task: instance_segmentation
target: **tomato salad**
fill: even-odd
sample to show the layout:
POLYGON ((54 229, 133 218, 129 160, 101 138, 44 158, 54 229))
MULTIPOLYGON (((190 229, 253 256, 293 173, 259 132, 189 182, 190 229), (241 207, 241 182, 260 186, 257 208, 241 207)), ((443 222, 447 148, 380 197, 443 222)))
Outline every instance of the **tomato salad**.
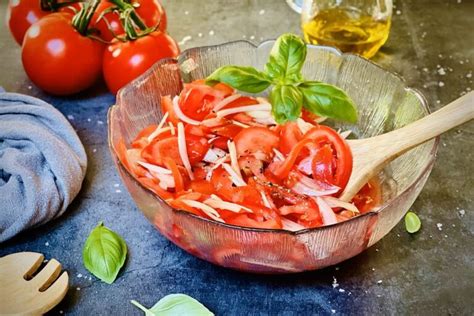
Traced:
POLYGON ((119 156, 123 164, 136 179, 175 208, 216 221, 244 227, 282 229, 293 231, 337 223, 368 211, 379 202, 379 189, 375 183, 368 183, 350 204, 336 198, 347 184, 352 168, 352 158, 350 150, 345 140, 347 133, 339 133, 330 127, 318 124, 318 117, 305 111, 297 120, 280 125, 276 123, 271 114, 271 106, 268 99, 241 95, 224 83, 219 83, 211 87, 201 80, 185 84, 179 96, 161 98, 162 111, 164 115, 159 124, 150 126, 140 131, 128 150, 122 142, 119 151, 119 156))

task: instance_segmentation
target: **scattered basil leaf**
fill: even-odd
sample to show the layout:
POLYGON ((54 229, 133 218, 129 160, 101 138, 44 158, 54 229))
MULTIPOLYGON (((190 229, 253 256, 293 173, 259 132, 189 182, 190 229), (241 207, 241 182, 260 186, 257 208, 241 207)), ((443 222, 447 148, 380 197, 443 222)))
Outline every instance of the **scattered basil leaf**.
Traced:
POLYGON ((132 299, 131 303, 143 311, 144 311, 146 316, 179 316, 183 315, 190 316, 213 316, 214 314, 198 301, 190 296, 183 294, 171 294, 164 297, 155 304, 152 308, 148 309, 136 301, 132 299))
POLYGON ((301 70, 305 61, 307 52, 306 44, 304 42, 301 38, 293 34, 288 33, 281 36, 277 39, 270 53, 269 60, 265 66, 265 73, 272 79, 274 84, 290 84, 302 81, 301 70))
POLYGON ((357 122, 357 111, 354 103, 350 97, 342 90, 332 85, 324 83, 312 81, 307 81, 298 86, 303 95, 304 106, 307 110, 320 116, 341 120, 353 123, 357 122))
POLYGON ((257 93, 261 92, 270 86, 271 82, 267 79, 265 75, 252 67, 230 66, 224 66, 219 68, 210 75, 206 80, 206 84, 213 85, 219 82, 222 82, 227 84, 238 90, 250 93, 257 93))
POLYGON ((421 226, 421 222, 418 216, 413 212, 409 211, 405 216, 405 225, 407 232, 412 234, 417 232, 420 230, 421 226))
POLYGON ((277 123, 281 124, 287 121, 293 121, 300 117, 301 111, 302 111, 303 97, 301 93, 297 87, 290 85, 275 85, 270 94, 270 101, 272 105, 272 113, 277 123))
POLYGON ((83 264, 91 273, 103 281, 109 284, 113 283, 115 280, 119 271, 124 264, 127 253, 127 247, 125 241, 118 234, 106 227, 105 227, 101 221, 91 232, 86 241, 83 250, 83 264))

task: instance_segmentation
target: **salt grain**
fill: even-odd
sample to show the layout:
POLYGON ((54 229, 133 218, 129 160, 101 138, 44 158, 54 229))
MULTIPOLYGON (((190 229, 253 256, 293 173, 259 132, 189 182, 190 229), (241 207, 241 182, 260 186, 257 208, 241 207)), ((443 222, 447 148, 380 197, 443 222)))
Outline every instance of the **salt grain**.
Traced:
POLYGON ((333 275, 333 283, 332 284, 333 288, 337 288, 339 285, 337 282, 337 280, 333 275))
POLYGON ((444 82, 440 81, 438 84, 439 87, 441 87, 445 86, 444 82))
POLYGON ((449 235, 444 235, 445 238, 449 237, 447 236, 449 235))
POLYGON ((204 35, 202 33, 198 33, 198 37, 202 37, 204 35))
POLYGON ((177 44, 182 45, 183 45, 188 41, 192 39, 192 37, 188 35, 188 36, 183 37, 183 39, 177 44))
POLYGON ((119 187, 121 185, 119 183, 115 183, 114 186, 115 187, 119 187))
POLYGON ((45 246, 49 246, 49 242, 45 242, 45 246))
POLYGON ((189 14, 189 11, 185 11, 184 14, 187 15, 189 14))
POLYGON ((445 68, 439 68, 438 70, 438 74, 444 76, 442 75, 446 75, 446 73, 444 69, 445 68))
POLYGON ((209 30, 209 35, 212 36, 215 34, 213 30, 211 30, 210 32, 209 30))
POLYGON ((102 121, 101 120, 97 121, 98 124, 101 125, 105 122, 102 121))
POLYGON ((463 209, 462 209, 457 212, 461 215, 459 216, 464 216, 465 214, 465 210, 463 209))
POLYGON ((92 153, 96 153, 97 151, 98 150, 94 148, 92 151, 94 152, 92 153))
POLYGON ((336 310, 332 309, 331 308, 331 313, 334 314, 336 313, 336 310))
POLYGON ((77 275, 78 278, 82 278, 83 275, 80 273, 78 274, 77 275))
POLYGON ((398 9, 396 12, 397 15, 400 15, 401 13, 400 9, 399 11, 398 9))
POLYGON ((70 120, 74 120, 74 116, 72 115, 67 115, 67 118, 70 120))
POLYGON ((253 35, 249 37, 251 38, 249 39, 254 40, 255 38, 255 36, 253 35))
POLYGON ((120 193, 123 192, 119 189, 115 190, 116 193, 120 193))
POLYGON ((472 73, 468 73, 467 75, 466 73, 466 78, 471 78, 472 77, 472 73))
POLYGON ((378 280, 377 283, 378 284, 382 284, 383 281, 382 280, 378 280))
POLYGON ((339 289, 340 294, 341 293, 344 293, 345 291, 345 290, 341 288, 342 289, 339 289))
POLYGON ((89 118, 86 120, 89 122, 91 122, 91 119, 89 118))
POLYGON ((428 72, 428 68, 424 67, 422 70, 425 72, 428 72))
POLYGON ((441 223, 437 223, 436 225, 439 231, 442 231, 443 224, 441 223))
POLYGON ((79 291, 82 289, 79 287, 77 287, 76 290, 79 291))
POLYGON ((265 10, 263 9, 259 11, 259 15, 261 15, 265 14, 265 10))

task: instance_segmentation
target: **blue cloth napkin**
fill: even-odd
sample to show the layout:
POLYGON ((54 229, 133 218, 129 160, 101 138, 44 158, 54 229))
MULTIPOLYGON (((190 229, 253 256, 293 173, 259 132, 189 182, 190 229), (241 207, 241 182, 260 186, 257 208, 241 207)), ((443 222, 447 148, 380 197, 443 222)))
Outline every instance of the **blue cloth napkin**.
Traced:
POLYGON ((85 175, 87 164, 87 157, 83 146, 75 131, 63 115, 51 105, 39 99, 21 94, 0 92, 0 242, 7 240, 25 229, 43 224, 52 219, 61 215, 79 192, 85 175))

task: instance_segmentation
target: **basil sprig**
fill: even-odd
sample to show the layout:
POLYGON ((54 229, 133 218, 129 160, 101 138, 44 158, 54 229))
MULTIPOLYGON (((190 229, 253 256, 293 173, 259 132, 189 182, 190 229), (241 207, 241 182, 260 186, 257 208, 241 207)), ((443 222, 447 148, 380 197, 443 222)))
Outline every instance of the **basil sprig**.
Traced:
POLYGON ((187 295, 183 294, 171 294, 164 297, 160 300, 152 307, 148 309, 136 301, 132 299, 131 303, 136 306, 144 312, 146 316, 179 316, 183 315, 194 316, 213 316, 214 314, 208 310, 205 306, 195 299, 187 295))
POLYGON ((270 101, 272 105, 272 113, 277 123, 283 123, 296 120, 301 114, 302 106, 308 111, 317 115, 353 123, 357 122, 357 111, 354 103, 344 91, 332 85, 315 81, 308 81, 304 79, 301 72, 307 53, 307 48, 302 39, 293 34, 283 34, 276 41, 270 53, 269 59, 262 72, 252 67, 232 66, 223 66, 214 71, 206 80, 206 84, 213 85, 219 82, 225 83, 238 90, 250 93, 259 93, 273 85, 270 95, 270 101))
POLYGON ((122 266, 124 265, 127 253, 127 247, 125 241, 118 234, 104 226, 101 221, 91 232, 86 241, 83 250, 83 262, 85 267, 94 275, 103 281, 109 284, 114 282, 122 266))

